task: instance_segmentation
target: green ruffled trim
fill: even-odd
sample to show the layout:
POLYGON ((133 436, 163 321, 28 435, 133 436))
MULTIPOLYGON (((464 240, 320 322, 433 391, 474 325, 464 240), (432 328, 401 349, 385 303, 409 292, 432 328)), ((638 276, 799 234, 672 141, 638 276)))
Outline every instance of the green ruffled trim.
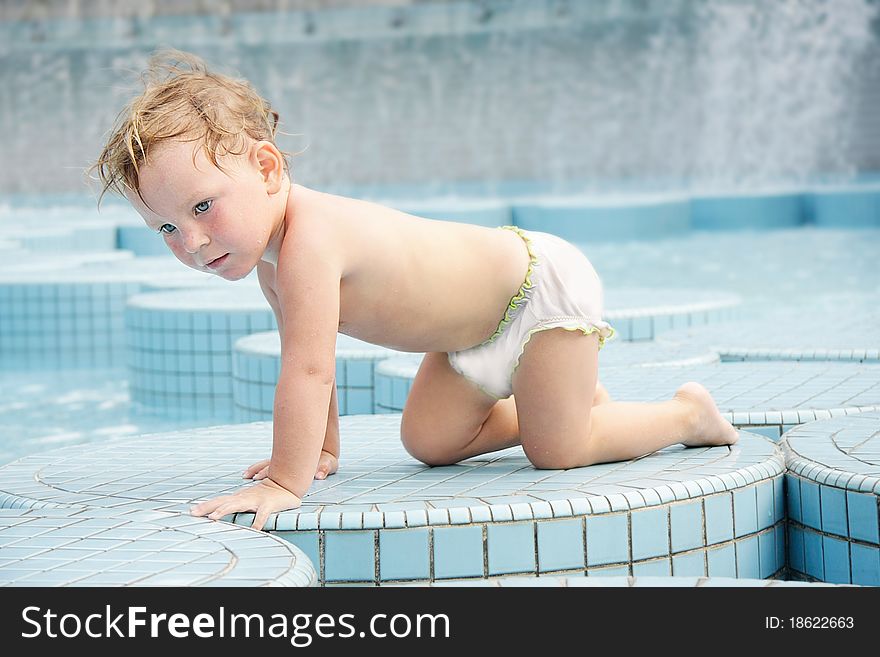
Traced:
POLYGON ((510 230, 514 231, 525 242, 530 259, 524 281, 517 294, 511 298, 503 316, 492 336, 482 343, 481 345, 489 344, 495 341, 499 335, 501 335, 506 327, 513 319, 512 315, 520 305, 524 303, 526 299, 527 293, 533 286, 531 278, 534 270, 534 266, 538 261, 537 256, 534 252, 531 239, 519 228, 515 226, 502 226, 501 229, 510 230))

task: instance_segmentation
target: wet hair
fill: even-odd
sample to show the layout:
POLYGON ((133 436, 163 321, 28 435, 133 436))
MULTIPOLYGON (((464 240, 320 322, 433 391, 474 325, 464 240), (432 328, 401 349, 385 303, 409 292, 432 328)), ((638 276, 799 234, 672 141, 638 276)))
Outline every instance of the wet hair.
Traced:
MULTIPOLYGON (((195 55, 167 48, 154 54, 141 78, 145 90, 133 98, 119 114, 99 158, 88 170, 97 172, 102 188, 98 201, 98 205, 108 190, 124 196, 127 191, 136 192, 140 198, 139 170, 157 145, 170 140, 198 142, 213 164, 223 171, 217 157, 226 154, 245 154, 253 141, 268 141, 274 144, 280 117, 248 82, 209 71, 204 61, 195 55)), ((282 151, 285 170, 289 170, 286 154, 282 151)))

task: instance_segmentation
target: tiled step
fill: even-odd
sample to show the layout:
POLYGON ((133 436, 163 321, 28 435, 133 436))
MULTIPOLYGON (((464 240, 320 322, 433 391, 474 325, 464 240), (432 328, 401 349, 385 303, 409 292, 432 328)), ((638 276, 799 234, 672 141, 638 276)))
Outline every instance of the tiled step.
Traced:
POLYGON ((233 345, 237 339, 253 333, 275 328, 275 317, 257 284, 246 283, 136 295, 129 299, 125 311, 125 335, 131 399, 165 416, 182 418, 205 417, 227 422, 233 420, 233 345))
POLYGON ((787 467, 786 486, 788 529, 788 559, 792 570, 807 577, 828 582, 880 585, 880 530, 878 524, 880 493, 880 412, 869 412, 808 423, 795 428, 785 434, 782 441, 787 467))
POLYGON ((725 361, 757 360, 844 361, 880 363, 880 341, 877 327, 880 323, 880 296, 866 294, 834 299, 817 300, 807 311, 775 312, 761 318, 666 332, 658 337, 656 343, 665 349, 677 347, 708 350, 716 353, 725 361))
MULTIPOLYGON (((777 440, 791 426, 810 421, 880 408, 880 368, 874 365, 839 362, 732 362, 682 367, 600 367, 599 379, 616 401, 660 401, 671 398, 679 386, 688 381, 696 381, 703 384, 713 396, 720 410, 735 426, 757 432, 777 440)), ((401 412, 418 368, 418 359, 403 357, 380 363, 377 369, 377 406, 385 412, 401 412)))
POLYGON ((678 289, 624 288, 611 288, 605 290, 605 319, 615 328, 617 339, 629 341, 652 340, 658 335, 666 331, 726 321, 737 317, 741 299, 737 295, 718 291, 678 289))
MULTIPOLYGON (((280 371, 280 337, 277 331, 259 333, 241 338, 235 342, 233 358, 233 394, 235 406, 234 417, 236 421, 246 422, 272 419, 275 387, 280 371)), ((339 414, 344 415, 372 413, 375 407, 375 366, 379 362, 402 353, 364 342, 343 334, 338 334, 336 345, 336 380, 339 414)))
POLYGON ((127 299, 137 293, 157 289, 154 280, 162 281, 162 285, 197 285, 203 276, 194 271, 187 273, 178 262, 165 258, 163 266, 153 262, 145 266, 125 253, 121 259, 115 256, 105 261, 95 261, 83 256, 68 256, 52 266, 23 265, 0 270, 0 367, 7 369, 105 368, 123 365, 125 359, 124 340, 124 310, 127 299))
MULTIPOLYGON (((536 470, 517 447, 443 467, 425 467, 406 453, 399 439, 399 414, 341 417, 341 464, 338 474, 313 483, 300 508, 270 517, 266 530, 299 546, 316 565, 321 583, 348 582, 373 583, 491 577, 511 574, 672 575, 761 578, 773 576, 784 567, 782 456, 777 444, 745 431, 734 447, 700 448, 671 447, 640 459, 564 471, 536 470)), ((187 512, 190 503, 230 492, 242 486, 241 471, 270 454, 273 428, 268 422, 181 431, 69 448, 23 458, 0 469, 0 506, 22 508, 53 506, 187 512)), ((240 513, 233 521, 249 526, 254 515, 240 513)))
POLYGON ((643 195, 637 198, 631 196, 580 198, 547 198, 516 202, 513 208, 514 224, 525 229, 552 233, 570 241, 602 241, 647 240, 683 234, 689 230, 691 217, 690 198, 679 195, 643 195))
POLYGON ((107 508, 100 509, 0 509, 0 586, 217 586, 230 587, 281 586, 313 586, 316 582, 314 567, 300 550, 289 543, 253 530, 167 512, 107 508))

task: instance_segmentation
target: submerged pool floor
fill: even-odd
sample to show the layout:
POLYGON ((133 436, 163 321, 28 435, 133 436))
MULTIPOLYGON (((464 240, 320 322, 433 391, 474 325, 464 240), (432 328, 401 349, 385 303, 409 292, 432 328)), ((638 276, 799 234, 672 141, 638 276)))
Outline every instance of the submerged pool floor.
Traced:
MULTIPOLYGON (((836 230, 807 227, 775 231, 719 232, 696 232, 683 237, 644 242, 608 242, 578 245, 591 258, 607 289, 624 287, 709 289, 738 294, 743 298, 742 318, 760 321, 766 319, 764 330, 770 334, 782 326, 776 317, 787 317, 787 323, 800 321, 827 328, 829 336, 848 325, 848 316, 880 306, 880 280, 875 257, 880 251, 880 229, 836 230)), ((211 419, 195 420, 165 419, 131 403, 125 369, 99 370, 25 371, 0 369, 0 464, 57 447, 100 441, 115 437, 214 424, 211 419)), ((880 345, 880 327, 865 337, 880 345)), ((711 325, 702 332, 712 332, 711 325)))

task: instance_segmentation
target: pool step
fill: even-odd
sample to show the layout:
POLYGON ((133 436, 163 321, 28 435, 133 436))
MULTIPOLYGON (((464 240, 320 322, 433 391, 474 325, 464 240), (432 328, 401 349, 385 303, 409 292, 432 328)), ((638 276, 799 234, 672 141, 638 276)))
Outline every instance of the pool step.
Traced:
MULTIPOLYGON (((562 471, 536 470, 517 447, 443 467, 426 467, 408 455, 399 441, 400 415, 368 415, 341 417, 342 455, 340 471, 326 480, 314 482, 300 509, 271 516, 266 530, 297 545, 314 562, 321 583, 380 583, 492 577, 515 574, 770 577, 785 568, 783 466, 780 448, 770 440, 744 431, 734 447, 698 448, 671 447, 636 460, 562 471)), ((149 514, 157 510, 186 514, 192 502, 231 492, 246 483, 240 477, 245 467, 269 455, 273 436, 271 423, 253 423, 181 431, 73 447, 28 457, 0 468, 0 506, 36 507, 50 504, 149 514)), ((240 514, 229 520, 249 527, 253 514, 240 514)))

